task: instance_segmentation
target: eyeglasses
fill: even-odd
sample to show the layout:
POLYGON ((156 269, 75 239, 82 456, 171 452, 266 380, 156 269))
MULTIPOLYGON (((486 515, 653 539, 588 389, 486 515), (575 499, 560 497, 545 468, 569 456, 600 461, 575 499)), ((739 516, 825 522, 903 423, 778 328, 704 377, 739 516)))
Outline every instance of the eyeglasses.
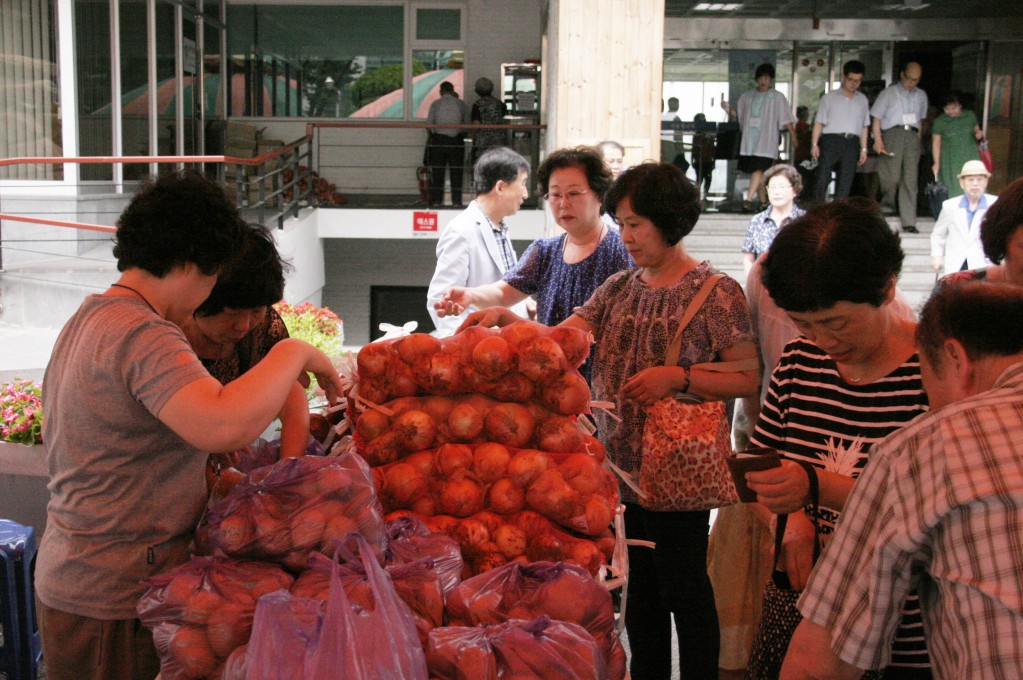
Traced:
POLYGON ((784 183, 776 182, 777 183, 772 183, 767 186, 768 191, 774 191, 793 190, 794 188, 792 184, 788 183, 784 183))
POLYGON ((550 192, 544 195, 545 199, 553 203, 559 203, 565 201, 574 201, 583 195, 590 192, 587 190, 572 190, 564 193, 556 192, 550 192))

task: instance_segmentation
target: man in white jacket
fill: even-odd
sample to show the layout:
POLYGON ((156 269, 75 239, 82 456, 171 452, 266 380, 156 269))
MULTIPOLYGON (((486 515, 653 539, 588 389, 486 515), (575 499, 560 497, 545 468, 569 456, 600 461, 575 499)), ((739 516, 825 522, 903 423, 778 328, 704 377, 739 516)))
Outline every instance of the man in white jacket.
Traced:
POLYGON ((943 275, 962 270, 982 268, 993 264, 985 257, 980 237, 980 227, 986 211, 998 198, 985 192, 990 175, 983 163, 977 159, 966 162, 958 176, 964 195, 945 200, 931 235, 931 258, 932 268, 943 275))
MULTIPOLYGON (((439 317, 434 306, 452 286, 471 287, 497 282, 517 261, 504 219, 517 212, 522 203, 528 196, 529 163, 522 156, 505 147, 497 147, 482 154, 474 169, 474 180, 478 194, 465 210, 449 222, 440 235, 436 249, 437 263, 427 294, 427 307, 436 327, 438 336, 452 335, 465 318, 454 316, 439 317)), ((524 318, 529 318, 528 309, 524 300, 511 309, 524 318)))

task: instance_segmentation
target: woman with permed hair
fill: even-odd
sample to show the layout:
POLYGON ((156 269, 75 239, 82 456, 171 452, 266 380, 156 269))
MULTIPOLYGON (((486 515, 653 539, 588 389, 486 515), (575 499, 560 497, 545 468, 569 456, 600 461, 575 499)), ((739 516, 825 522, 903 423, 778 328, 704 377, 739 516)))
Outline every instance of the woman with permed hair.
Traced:
MULTIPOLYGON (((764 607, 783 598, 781 591, 801 591, 813 566, 815 535, 825 546, 857 477, 869 459, 869 447, 928 409, 914 340, 915 322, 905 317, 893 303, 904 255, 898 234, 892 232, 875 202, 864 199, 844 199, 821 205, 781 230, 762 262, 762 283, 775 303, 791 318, 801 335, 787 344, 773 375, 750 444, 775 449, 784 456, 781 468, 746 474, 746 480, 757 495, 761 520, 770 525, 775 521, 772 513, 787 516, 774 574, 765 591, 764 607), (810 511, 811 474, 819 480, 819 507, 810 511)), ((914 592, 906 602, 903 623, 895 637, 887 679, 930 665, 921 636, 919 604, 914 592)), ((792 629, 772 628, 764 618, 755 635, 746 678, 777 678, 792 629)))
MULTIPOLYGON (((755 359, 756 348, 746 300, 738 283, 725 275, 711 290, 709 297, 682 333, 681 352, 676 365, 664 365, 667 347, 678 330, 683 313, 706 281, 719 272, 707 261, 699 261, 687 252, 682 240, 693 230, 700 213, 700 193, 693 183, 671 163, 645 163, 625 170, 605 197, 604 206, 619 223, 622 239, 637 268, 612 275, 561 325, 590 330, 595 336, 592 387, 595 399, 615 402, 615 418, 598 411, 599 436, 611 461, 635 478, 643 459, 642 441, 647 409, 660 399, 675 393, 710 402, 755 394, 759 380, 759 370, 720 374, 691 366, 705 362, 755 359)), ((656 511, 645 508, 633 488, 623 483, 619 487, 625 507, 626 532, 630 539, 653 541, 657 548, 629 546, 630 577, 625 622, 631 651, 630 674, 636 680, 671 677, 672 618, 676 629, 681 677, 700 680, 717 678, 720 640, 714 597, 706 566, 710 511, 656 511)), ((503 326, 519 319, 505 308, 492 308, 471 314, 463 325, 503 326)))
MULTIPOLYGON (((285 271, 291 268, 280 256, 271 233, 264 226, 249 225, 239 259, 218 280, 210 295, 181 327, 205 367, 211 375, 225 385, 238 378, 265 357, 272 347, 289 336, 287 326, 272 305, 282 300, 285 284, 285 271)), ((280 456, 287 457, 303 455, 308 444, 309 428, 309 410, 304 386, 296 380, 281 413, 280 456)))
MULTIPOLYGON (((492 95, 494 84, 489 78, 481 77, 475 82, 474 89, 478 100, 472 105, 471 114, 471 122, 476 125, 489 126, 502 124, 507 114, 507 107, 504 102, 492 95)), ((473 166, 484 152, 493 148, 507 145, 507 133, 504 129, 479 129, 474 133, 473 140, 472 160, 473 166)))
MULTIPOLYGON (((548 155, 538 169, 538 182, 558 226, 565 230, 563 234, 534 241, 511 270, 495 283, 468 288, 452 287, 435 307, 439 316, 458 315, 470 306, 479 309, 496 305, 508 307, 533 295, 537 304, 537 321, 546 325, 556 325, 571 316, 610 275, 634 265, 623 244, 617 225, 602 218, 602 202, 611 185, 611 173, 595 150, 590 147, 558 149, 548 155)), ((588 378, 590 364, 588 360, 579 370, 588 378)))
POLYGON ((145 590, 140 581, 188 562, 191 539, 207 500, 206 463, 211 452, 235 451, 253 441, 280 411, 298 375, 313 371, 331 403, 336 400, 342 385, 329 358, 310 344, 291 338, 279 341, 257 365, 226 386, 208 373, 181 329, 243 248, 247 228, 223 187, 194 172, 168 174, 143 185, 118 220, 114 249, 120 277, 104 292, 88 296, 58 336, 43 381, 44 424, 43 437, 50 480, 46 530, 37 555, 35 578, 38 618, 48 677, 54 680, 149 680, 160 672, 160 661, 150 631, 140 624, 135 607, 145 590))

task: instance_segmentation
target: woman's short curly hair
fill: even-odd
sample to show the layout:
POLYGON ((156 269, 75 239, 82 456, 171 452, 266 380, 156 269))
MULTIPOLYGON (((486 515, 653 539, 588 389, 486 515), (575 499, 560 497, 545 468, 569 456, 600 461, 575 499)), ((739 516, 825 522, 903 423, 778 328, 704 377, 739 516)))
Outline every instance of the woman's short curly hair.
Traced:
POLYGON ((781 309, 791 312, 808 312, 825 310, 842 301, 880 306, 886 298, 890 287, 899 276, 904 256, 899 237, 888 225, 877 203, 866 198, 849 198, 820 205, 788 224, 778 233, 762 263, 762 282, 774 301, 781 309))
POLYGON ((674 246, 692 231, 700 215, 700 192, 675 164, 647 162, 630 168, 622 173, 609 190, 604 199, 604 210, 617 219, 616 210, 622 200, 629 199, 632 210, 635 214, 650 220, 655 226, 668 246, 674 246))
POLYGON ((261 225, 252 224, 246 233, 245 242, 242 252, 229 268, 222 272, 209 296, 195 311, 195 316, 206 317, 217 315, 226 308, 235 309, 249 309, 273 305, 282 299, 285 285, 285 272, 292 268, 280 256, 271 233, 261 225))
POLYGON ((548 194, 550 178, 555 170, 570 167, 580 167, 585 173, 588 186, 601 201, 611 186, 613 180, 610 172, 596 148, 585 146, 578 147, 558 149, 547 156, 537 169, 537 180, 543 195, 548 194))
POLYGON ((205 276, 219 273, 241 252, 247 226, 240 216, 234 202, 222 186, 193 170, 172 173, 145 182, 118 219, 113 251, 119 272, 134 268, 142 269, 158 277, 164 277, 175 266, 194 263, 205 276))
POLYGON ((998 199, 987 211, 981 224, 980 233, 984 253, 991 262, 999 264, 1003 261, 1006 255, 1009 241, 1017 230, 1023 225, 1023 177, 1011 183, 999 194, 998 199))
POLYGON ((763 184, 765 187, 769 184, 769 180, 775 176, 781 175, 788 179, 793 188, 795 195, 798 197, 801 192, 803 187, 802 178, 798 171, 794 166, 787 164, 776 164, 764 172, 763 179, 763 184))

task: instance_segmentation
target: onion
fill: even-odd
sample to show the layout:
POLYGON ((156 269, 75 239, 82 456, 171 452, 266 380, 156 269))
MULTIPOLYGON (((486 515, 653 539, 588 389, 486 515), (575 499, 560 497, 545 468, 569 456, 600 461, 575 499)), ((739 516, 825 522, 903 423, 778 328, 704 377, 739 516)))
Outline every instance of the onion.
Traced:
POLYGON ((390 393, 389 386, 383 376, 379 378, 361 379, 358 385, 357 394, 360 397, 376 404, 382 404, 390 399, 390 393))
POLYGON ((480 435, 483 429, 484 421, 483 413, 470 403, 461 403, 452 408, 447 419, 448 429, 454 439, 458 441, 471 441, 480 435))
POLYGON ((482 505, 483 495, 481 487, 470 479, 463 477, 456 479, 451 479, 441 484, 437 505, 438 509, 442 512, 457 517, 467 517, 479 511, 482 505))
POLYGON ((220 608, 212 612, 206 630, 207 640, 213 654, 220 658, 226 658, 236 648, 247 642, 252 622, 252 612, 245 609, 242 605, 230 602, 224 602, 220 608))
POLYGON ((188 623, 199 625, 205 624, 208 621, 210 614, 222 605, 222 598, 208 589, 200 589, 191 596, 182 612, 182 618, 188 623))
POLYGON ((434 466, 435 452, 428 450, 413 453, 405 457, 402 462, 409 464, 416 468, 422 476, 427 477, 431 476, 436 468, 434 466))
POLYGON ((584 453, 577 453, 567 457, 557 468, 567 483, 582 494, 591 494, 597 492, 601 485, 603 474, 603 470, 594 458, 584 453))
POLYGON ((398 355, 407 365, 414 365, 440 350, 441 344, 438 339, 426 333, 414 333, 397 340, 394 345, 398 355))
POLYGON ((523 554, 526 552, 526 537, 524 532, 517 527, 511 524, 505 524, 498 528, 494 535, 494 542, 499 550, 507 559, 511 559, 523 554))
POLYGON ((390 393, 392 397, 405 397, 415 395, 419 390, 419 386, 416 380, 412 367, 403 361, 393 361, 389 366, 386 375, 390 393))
POLYGON ((357 422, 356 428, 356 432, 363 440, 367 442, 371 441, 389 429, 390 425, 390 418, 386 415, 374 409, 370 409, 360 415, 357 422))
POLYGON ((514 455, 508 465, 508 475, 516 485, 524 488, 528 486, 552 465, 550 458, 542 452, 534 450, 523 450, 514 455))
POLYGON ((216 533, 218 546, 227 554, 237 554, 244 550, 253 537, 250 525, 243 515, 236 513, 225 515, 220 523, 216 533))
POLYGON ((478 326, 470 326, 455 335, 445 339, 446 347, 457 348, 463 362, 467 364, 471 363, 472 359, 472 353, 476 345, 481 341, 486 338, 496 334, 495 330, 478 326))
POLYGON ((459 355, 454 353, 439 352, 429 357, 425 381, 419 380, 430 393, 441 395, 453 394, 462 391, 463 383, 462 379, 461 360, 459 355))
POLYGON ((538 532, 531 538, 527 544, 526 555, 533 561, 544 561, 557 562, 562 561, 564 554, 564 545, 561 539, 552 533, 548 532, 538 532))
POLYGON ((608 501, 604 497, 594 493, 585 503, 583 509, 585 520, 585 527, 582 533, 591 534, 597 534, 607 529, 610 525, 613 519, 613 511, 608 501))
POLYGON ((473 571, 477 574, 481 574, 500 567, 507 563, 507 560, 502 553, 494 551, 484 553, 472 561, 473 571))
POLYGON ((497 443, 490 442, 478 445, 473 453, 472 469, 475 475, 484 483, 491 483, 507 475, 508 465, 511 459, 511 454, 507 447, 497 443))
POLYGON ((500 336, 507 340, 513 350, 517 350, 520 344, 548 331, 546 327, 535 322, 524 320, 520 320, 500 329, 500 336))
POLYGON ((480 340, 472 350, 472 360, 477 373, 487 380, 496 380, 512 370, 514 363, 514 356, 511 348, 507 341, 499 335, 492 335, 480 340))
POLYGON ((427 516, 423 518, 426 525, 431 533, 440 533, 452 536, 461 523, 457 518, 446 515, 436 515, 432 516, 427 516))
POLYGON ((436 503, 435 499, 427 495, 425 495, 414 501, 411 507, 412 511, 419 515, 427 517, 436 515, 436 503))
POLYGON ((375 378, 384 376, 389 363, 397 357, 390 343, 380 342, 374 342, 366 345, 360 350, 357 356, 357 364, 360 378, 375 378))
POLYGON ((505 477, 497 480, 490 487, 488 491, 488 506, 496 513, 507 515, 522 511, 525 503, 525 493, 523 489, 515 484, 510 478, 505 477))
POLYGON ((545 336, 540 336, 521 343, 518 349, 518 370, 534 383, 541 383, 555 379, 569 368, 567 360, 560 346, 552 338, 545 336))
POLYGON ((308 550, 316 548, 320 544, 327 519, 321 510, 315 507, 310 507, 296 515, 290 521, 291 538, 295 549, 308 550))
POLYGON ((561 453, 581 452, 583 444, 582 433, 573 419, 567 416, 555 415, 543 422, 538 429, 537 436, 537 447, 545 451, 561 453))
POLYGON ((499 527, 505 523, 505 519, 495 513, 488 510, 484 510, 475 514, 472 518, 481 522, 487 527, 492 535, 499 527))
POLYGON ((514 372, 506 375, 499 380, 486 383, 480 386, 479 390, 488 396, 503 402, 526 402, 533 399, 536 389, 533 382, 520 373, 514 372))
POLYGON ((549 469, 544 472, 531 483, 526 492, 526 500, 529 507, 552 519, 563 521, 571 517, 579 499, 579 493, 568 484, 556 469, 549 469))
POLYGON ((577 368, 584 363, 590 352, 590 347, 593 341, 592 334, 582 329, 563 326, 552 328, 549 337, 559 344, 570 366, 577 368))
POLYGON ((479 521, 474 519, 466 519, 460 523, 453 533, 452 537, 465 549, 470 552, 479 552, 484 544, 491 541, 491 533, 486 525, 479 521))
POLYGON ((392 429, 398 446, 407 451, 417 451, 429 448, 433 444, 436 434, 436 426, 433 419, 424 411, 414 409, 403 412, 394 419, 392 429))
POLYGON ((363 449, 358 451, 370 466, 374 467, 393 462, 398 458, 401 451, 396 438, 394 431, 388 431, 377 437, 364 446, 363 449))
POLYGON ((206 634, 203 629, 182 624, 173 635, 169 644, 171 659, 176 662, 175 666, 180 669, 183 678, 206 678, 216 669, 217 661, 207 643, 206 634))
POLYGON ((428 481, 421 471, 411 464, 406 462, 397 462, 387 467, 385 473, 384 489, 398 505, 407 506, 426 494, 428 489, 428 481))
POLYGON ((599 571, 601 566, 605 563, 605 557, 601 551, 591 542, 586 540, 578 540, 573 543, 566 552, 568 553, 565 557, 566 562, 580 566, 587 570, 590 574, 595 576, 599 571))
POLYGON ((436 450, 435 461, 435 468, 440 476, 448 478, 454 477, 460 471, 472 469, 474 454, 468 445, 451 443, 443 445, 436 450))
POLYGON ((512 403, 503 403, 495 407, 487 416, 485 420, 485 431, 488 439, 511 447, 522 448, 532 440, 535 424, 534 420, 528 409, 520 404, 512 403))
POLYGON ((584 378, 577 372, 566 372, 559 379, 545 387, 541 394, 543 403, 554 412, 563 415, 575 415, 589 412, 589 405, 591 398, 590 389, 584 378))
POLYGON ((455 399, 445 396, 428 396, 420 399, 415 408, 419 408, 429 414, 436 423, 446 423, 450 416, 451 411, 458 403, 455 399))

